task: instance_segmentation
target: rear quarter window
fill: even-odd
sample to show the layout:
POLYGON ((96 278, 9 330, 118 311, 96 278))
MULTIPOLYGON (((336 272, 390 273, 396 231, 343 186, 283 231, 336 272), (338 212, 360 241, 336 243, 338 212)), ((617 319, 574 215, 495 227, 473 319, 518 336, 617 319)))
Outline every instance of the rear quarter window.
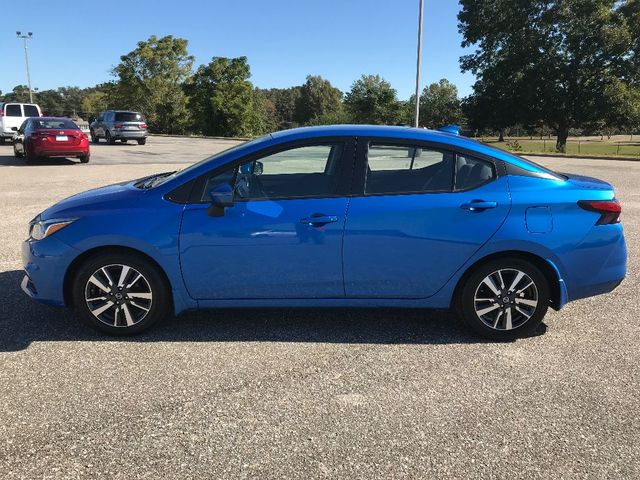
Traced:
POLYGON ((22 112, 21 107, 19 104, 8 104, 10 105, 6 105, 5 112, 5 116, 14 117, 20 117, 22 116, 22 112))
POLYGON ((24 110, 24 116, 27 117, 39 117, 40 113, 37 107, 33 105, 25 105, 23 106, 24 110))

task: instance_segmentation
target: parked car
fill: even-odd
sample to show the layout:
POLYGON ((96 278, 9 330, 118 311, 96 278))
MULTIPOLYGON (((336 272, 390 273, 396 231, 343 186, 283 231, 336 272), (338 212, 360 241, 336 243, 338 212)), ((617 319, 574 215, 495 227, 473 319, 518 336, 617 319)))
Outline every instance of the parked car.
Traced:
POLYGON ((14 155, 19 158, 23 158, 27 161, 32 161, 39 158, 62 157, 78 157, 82 163, 88 163, 90 159, 90 150, 88 136, 71 120, 67 118, 49 117, 38 117, 25 120, 19 128, 14 131, 14 155))
POLYGON ((17 128, 28 118, 33 117, 39 117, 43 115, 40 108, 37 104, 17 103, 7 102, 9 103, 0 103, 0 144, 4 144, 7 139, 12 139, 17 128))
POLYGON ((125 144, 129 140, 136 140, 139 145, 145 145, 148 136, 147 125, 142 114, 138 112, 117 110, 112 110, 101 113, 97 120, 90 123, 90 134, 92 143, 98 143, 100 138, 104 138, 108 144, 113 144, 118 140, 125 144))
POLYGON ((178 172, 162 173, 77 194, 47 209, 32 220, 22 249, 25 274, 21 287, 31 297, 49 304, 75 306, 81 319, 98 330, 117 335, 139 333, 167 315, 197 308, 299 306, 328 307, 405 307, 455 310, 474 331, 489 338, 503 340, 530 334, 540 324, 549 306, 560 310, 567 302, 612 291, 625 278, 626 246, 619 218, 621 209, 611 185, 595 178, 557 173, 522 158, 457 135, 404 127, 356 126, 327 126, 280 131, 230 149, 178 172))

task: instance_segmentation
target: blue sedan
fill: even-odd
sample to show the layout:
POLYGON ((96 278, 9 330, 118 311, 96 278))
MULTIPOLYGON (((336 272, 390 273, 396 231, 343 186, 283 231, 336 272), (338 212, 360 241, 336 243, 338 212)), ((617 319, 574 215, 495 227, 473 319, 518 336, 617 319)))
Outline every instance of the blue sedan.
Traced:
POLYGON ((40 213, 29 225, 29 238, 23 244, 24 277, 21 288, 30 296, 47 304, 74 306, 83 322, 105 333, 120 335, 139 333, 171 313, 214 307, 404 307, 454 310, 476 333, 499 341, 528 335, 540 324, 549 306, 557 310, 570 301, 612 291, 625 278, 626 246, 619 218, 621 211, 611 184, 593 178, 557 173, 524 159, 452 133, 402 127, 328 126, 281 131, 239 145, 182 170, 99 188, 70 197, 40 213))

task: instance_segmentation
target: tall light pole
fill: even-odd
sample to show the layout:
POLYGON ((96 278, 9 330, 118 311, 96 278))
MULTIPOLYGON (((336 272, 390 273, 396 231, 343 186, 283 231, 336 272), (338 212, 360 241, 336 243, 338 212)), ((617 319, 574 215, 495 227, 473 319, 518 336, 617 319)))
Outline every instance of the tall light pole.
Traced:
POLYGON ((416 76, 415 99, 415 115, 414 126, 417 127, 419 126, 419 119, 420 97, 420 84, 421 62, 422 40, 423 8, 424 10, 424 0, 420 0, 419 11, 418 36, 417 49, 417 61, 416 76))
POLYGON ((33 33, 28 31, 27 35, 22 34, 22 32, 16 31, 17 37, 22 39, 24 44, 25 59, 27 76, 29 91, 29 95, 30 103, 33 103, 33 97, 31 83, 29 66, 28 53, 28 45, 27 41, 32 38, 33 33))

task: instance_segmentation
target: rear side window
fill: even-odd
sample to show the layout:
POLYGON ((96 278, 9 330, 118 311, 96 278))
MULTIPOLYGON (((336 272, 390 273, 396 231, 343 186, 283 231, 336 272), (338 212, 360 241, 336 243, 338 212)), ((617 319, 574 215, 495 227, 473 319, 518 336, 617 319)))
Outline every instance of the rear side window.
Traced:
POLYGON ((453 153, 411 145, 403 145, 372 143, 369 147, 367 157, 368 166, 365 187, 365 194, 388 194, 434 192, 447 192, 453 190, 454 158, 453 153))
POLYGON ((456 186, 456 190, 467 190, 475 188, 490 181, 496 177, 494 165, 490 162, 465 155, 457 155, 456 166, 456 177, 455 182, 456 186))
POLYGON ((6 106, 5 113, 6 116, 15 117, 21 117, 22 115, 21 106, 18 104, 10 104, 6 106))
POLYGON ((140 113, 132 112, 115 112, 115 122, 140 122, 144 121, 143 117, 140 113))
POLYGON ((37 107, 33 105, 25 105, 23 106, 24 110, 24 116, 27 117, 38 117, 40 116, 40 112, 39 112, 37 107))

